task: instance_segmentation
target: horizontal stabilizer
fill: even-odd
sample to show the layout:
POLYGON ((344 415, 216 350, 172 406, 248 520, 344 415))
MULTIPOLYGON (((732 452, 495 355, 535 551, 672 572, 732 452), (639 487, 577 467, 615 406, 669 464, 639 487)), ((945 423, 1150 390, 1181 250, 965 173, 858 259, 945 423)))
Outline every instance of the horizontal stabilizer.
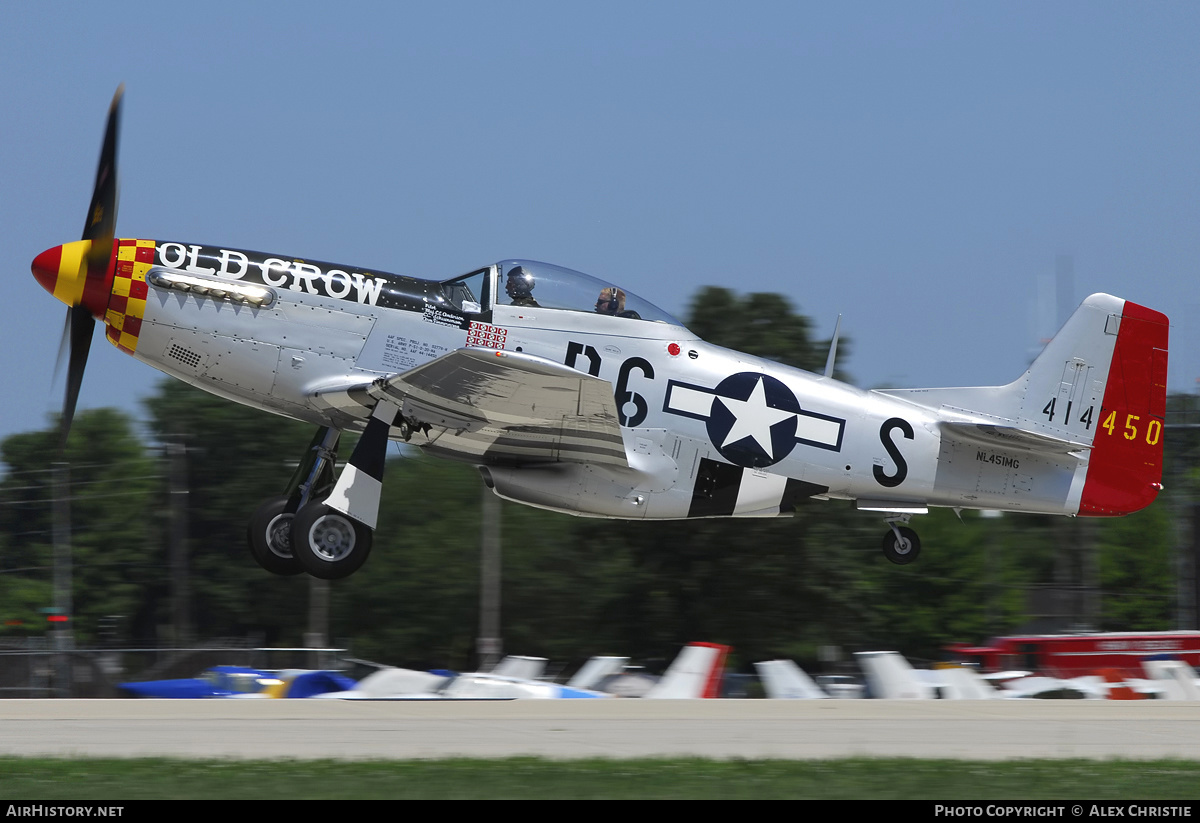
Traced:
POLYGON ((944 435, 956 439, 987 447, 1024 450, 1043 453, 1066 454, 1090 449, 1092 444, 1037 433, 1015 427, 986 424, 951 422, 943 422, 939 425, 944 435))

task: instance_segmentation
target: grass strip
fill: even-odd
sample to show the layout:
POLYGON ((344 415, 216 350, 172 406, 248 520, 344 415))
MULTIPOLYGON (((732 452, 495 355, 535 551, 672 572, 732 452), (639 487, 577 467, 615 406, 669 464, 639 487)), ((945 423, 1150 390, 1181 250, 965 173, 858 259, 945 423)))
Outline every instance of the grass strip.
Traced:
POLYGON ((862 758, 802 761, 784 760, 633 759, 552 760, 537 758, 375 761, 122 759, 1 757, 0 762, 0 796, 3 800, 294 799, 907 799, 930 800, 1137 800, 1200 799, 1200 761, 1050 760, 980 761, 862 758))

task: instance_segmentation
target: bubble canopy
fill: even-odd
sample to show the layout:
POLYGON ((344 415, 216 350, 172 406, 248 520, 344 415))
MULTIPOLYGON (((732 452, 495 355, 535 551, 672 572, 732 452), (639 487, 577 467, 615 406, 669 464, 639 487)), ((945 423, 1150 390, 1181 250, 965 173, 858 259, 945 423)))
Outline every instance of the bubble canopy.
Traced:
POLYGON ((496 305, 522 306, 606 314, 625 319, 663 323, 682 327, 682 323, 670 314, 612 281, 602 279, 567 268, 537 261, 514 259, 496 263, 499 275, 496 290, 496 305))

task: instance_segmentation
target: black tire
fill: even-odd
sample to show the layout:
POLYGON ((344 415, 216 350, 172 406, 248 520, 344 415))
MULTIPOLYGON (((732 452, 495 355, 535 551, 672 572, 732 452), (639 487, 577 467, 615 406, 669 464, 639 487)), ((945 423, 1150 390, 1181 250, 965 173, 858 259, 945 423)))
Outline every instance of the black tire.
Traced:
POLYGON ((298 511, 292 524, 293 551, 300 568, 316 578, 332 580, 345 578, 359 569, 369 556, 374 532, 368 527, 325 504, 322 499, 309 502, 298 511))
POLYGON ((266 499, 251 516, 247 530, 247 539, 251 554, 257 563, 264 569, 276 575, 289 576, 300 574, 303 570, 295 559, 292 549, 290 536, 293 514, 286 511, 287 497, 266 499))
POLYGON ((890 562, 899 565, 906 565, 915 561, 919 556, 921 548, 920 540, 915 531, 907 527, 899 527, 900 539, 898 540, 895 532, 890 529, 885 533, 882 544, 882 549, 884 554, 890 562))

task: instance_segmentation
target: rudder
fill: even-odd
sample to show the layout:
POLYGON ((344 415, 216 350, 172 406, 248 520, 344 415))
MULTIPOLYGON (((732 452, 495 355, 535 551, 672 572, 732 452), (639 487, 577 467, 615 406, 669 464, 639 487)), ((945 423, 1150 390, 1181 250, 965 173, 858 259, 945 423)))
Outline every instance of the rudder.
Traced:
POLYGON ((1086 478, 1080 501, 1079 514, 1085 516, 1120 516, 1145 508, 1154 500, 1161 489, 1169 323, 1164 314, 1125 300, 1119 319, 1119 328, 1096 425, 1086 478))

